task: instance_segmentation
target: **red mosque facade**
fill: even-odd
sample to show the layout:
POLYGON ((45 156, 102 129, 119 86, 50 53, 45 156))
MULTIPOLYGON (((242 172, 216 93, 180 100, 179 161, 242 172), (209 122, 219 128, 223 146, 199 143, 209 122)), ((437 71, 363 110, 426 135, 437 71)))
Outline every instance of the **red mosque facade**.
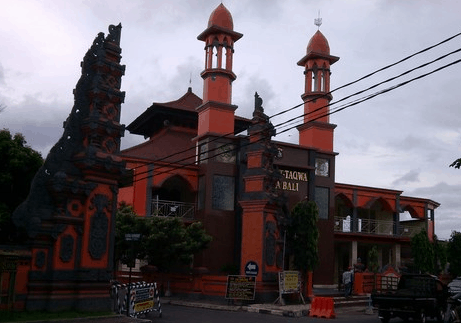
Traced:
POLYGON ((271 284, 275 280, 277 272, 289 267, 283 259, 283 219, 296 203, 306 199, 316 201, 319 208, 319 242, 320 264, 313 274, 314 285, 331 285, 337 283, 338 275, 347 265, 353 265, 359 256, 366 265, 368 250, 375 244, 378 248, 380 266, 390 264, 397 268, 408 263, 410 256, 410 239, 413 234, 425 228, 431 240, 434 234, 434 211, 440 205, 432 200, 405 196, 399 190, 335 183, 335 158, 338 153, 334 151, 333 142, 335 125, 329 121, 330 83, 330 66, 340 59, 330 54, 329 42, 319 30, 308 43, 305 55, 296 63, 304 69, 305 92, 301 95, 304 102, 304 123, 298 126, 299 144, 293 144, 272 140, 275 131, 264 112, 261 99, 255 94, 255 107, 252 119, 236 116, 237 106, 232 104, 232 84, 237 78, 232 69, 235 43, 244 35, 235 31, 232 16, 222 3, 211 14, 207 27, 197 38, 205 43, 205 68, 201 74, 204 84, 202 98, 193 93, 191 88, 177 100, 163 103, 154 103, 126 128, 133 134, 143 135, 147 140, 143 143, 122 151, 121 156, 134 176, 131 184, 119 190, 118 199, 132 205, 139 216, 181 216, 186 221, 201 221, 207 231, 213 238, 210 248, 194 258, 194 266, 206 268, 208 273, 215 275, 223 274, 223 268, 235 266, 243 273, 246 262, 253 261, 259 265, 258 282, 271 284), (411 216, 411 220, 401 221, 400 216, 404 211, 411 216))

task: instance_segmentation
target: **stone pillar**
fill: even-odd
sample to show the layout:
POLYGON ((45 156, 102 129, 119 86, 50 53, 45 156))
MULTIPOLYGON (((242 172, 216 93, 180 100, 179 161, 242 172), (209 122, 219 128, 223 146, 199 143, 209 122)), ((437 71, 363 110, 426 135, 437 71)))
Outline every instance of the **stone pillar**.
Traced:
POLYGON ((352 241, 351 244, 351 254, 350 265, 353 266, 357 261, 358 256, 357 245, 358 245, 357 241, 352 241))
POLYGON ((378 249, 378 264, 379 268, 382 268, 383 266, 383 250, 381 246, 379 246, 378 249))
POLYGON ((393 253, 393 262, 397 271, 400 266, 401 266, 401 245, 399 244, 395 244, 393 248, 394 252, 393 253))
POLYGON ((242 237, 240 262, 241 266, 241 274, 245 274, 245 265, 250 261, 255 261, 260 269, 256 279, 261 283, 257 289, 262 290, 256 298, 268 301, 277 290, 274 286, 277 280, 277 273, 283 269, 283 230, 280 222, 283 218, 282 206, 280 198, 276 190, 276 183, 280 178, 281 174, 273 169, 273 162, 277 150, 271 142, 271 137, 274 133, 274 128, 265 114, 262 105, 262 99, 255 93, 255 108, 253 115, 252 124, 248 130, 250 144, 246 151, 247 168, 243 175, 244 187, 242 196, 239 202, 242 208, 242 237), (266 287, 265 282, 270 282, 266 287))

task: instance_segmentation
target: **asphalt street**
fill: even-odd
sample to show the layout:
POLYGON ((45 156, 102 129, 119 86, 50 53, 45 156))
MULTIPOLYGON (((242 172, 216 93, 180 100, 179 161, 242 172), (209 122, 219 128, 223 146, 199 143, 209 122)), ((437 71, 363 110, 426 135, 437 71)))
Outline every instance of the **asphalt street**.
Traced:
MULTIPOLYGON (((194 323, 252 323, 260 322, 269 323, 295 322, 299 323, 306 322, 321 322, 332 321, 329 319, 322 318, 302 317, 296 318, 265 314, 246 312, 248 311, 224 311, 189 307, 169 305, 165 304, 162 308, 163 315, 160 319, 156 313, 149 313, 145 318, 153 322, 168 323, 173 322, 177 323, 181 322, 194 323)), ((338 313, 333 322, 360 323, 379 323, 380 321, 377 314, 372 315, 368 315, 362 312, 354 311, 338 313)), ((403 321, 396 319, 391 322, 399 323, 403 321)))

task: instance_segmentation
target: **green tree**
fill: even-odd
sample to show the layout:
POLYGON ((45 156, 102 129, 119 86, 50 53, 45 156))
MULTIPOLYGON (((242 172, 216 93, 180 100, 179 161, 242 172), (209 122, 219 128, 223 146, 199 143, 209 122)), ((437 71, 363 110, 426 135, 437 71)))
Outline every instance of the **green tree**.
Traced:
POLYGON ((454 276, 460 276, 461 274, 461 232, 456 231, 452 231, 452 233, 448 242, 447 251, 447 259, 450 265, 449 268, 449 272, 454 276))
POLYGON ((315 202, 311 201, 307 202, 303 201, 296 204, 292 210, 290 216, 290 222, 287 229, 287 241, 291 255, 294 257, 294 266, 302 272, 304 276, 307 271, 312 271, 317 266, 319 261, 318 250, 318 240, 319 234, 317 224, 319 211, 315 202))
POLYGON ((437 236, 435 234, 434 237, 434 241, 433 243, 435 260, 434 258, 434 274, 439 274, 444 271, 445 268, 447 263, 447 246, 446 242, 438 240, 437 236))
POLYGON ((461 165, 461 158, 460 158, 456 160, 450 165, 450 167, 454 167, 458 169, 460 169, 461 165))
POLYGON ((137 258, 147 260, 150 265, 154 265, 162 271, 166 271, 171 270, 172 266, 178 264, 190 264, 193 259, 193 255, 207 248, 212 239, 205 231, 199 221, 186 226, 180 218, 170 217, 140 217, 135 214, 131 206, 125 204, 121 204, 117 212, 116 227, 116 259, 120 260, 124 263, 128 263, 132 259, 131 255, 137 258), (141 240, 133 245, 129 242, 125 241, 125 233, 141 233, 141 240))
POLYGON ((125 234, 132 233, 141 233, 142 230, 144 234, 145 227, 133 210, 132 206, 122 203, 121 203, 117 211, 116 215, 115 238, 115 260, 116 262, 120 261, 125 264, 129 264, 131 263, 142 254, 142 250, 138 242, 130 242, 125 240, 125 234))
POLYGON ((368 267, 371 272, 376 273, 378 272, 379 266, 378 258, 379 258, 378 250, 376 245, 374 245, 368 252, 368 267))
POLYGON ((43 163, 43 160, 40 153, 29 147, 23 135, 17 132, 13 137, 8 129, 0 130, 0 243, 14 243, 21 239, 18 235, 18 231, 12 222, 11 217, 12 213, 20 203, 26 199, 29 193, 31 182, 37 172, 43 163))
POLYGON ((434 264, 435 260, 435 253, 434 246, 429 240, 428 235, 426 230, 422 230, 413 236, 411 240, 411 250, 414 261, 414 264, 417 270, 421 273, 435 273, 435 268, 434 264))

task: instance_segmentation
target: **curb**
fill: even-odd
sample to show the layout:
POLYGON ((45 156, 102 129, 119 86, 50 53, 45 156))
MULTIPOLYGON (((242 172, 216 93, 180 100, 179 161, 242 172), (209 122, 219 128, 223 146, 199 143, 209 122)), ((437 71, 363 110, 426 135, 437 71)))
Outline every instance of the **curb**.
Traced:
POLYGON ((199 308, 216 310, 229 311, 247 311, 247 306, 232 306, 215 304, 194 302, 178 300, 168 300, 163 302, 162 303, 162 304, 166 304, 178 306, 192 307, 199 308))
POLYGON ((264 314, 268 314, 281 316, 288 317, 293 317, 297 318, 298 317, 307 316, 309 310, 305 309, 301 310, 284 310, 272 309, 253 307, 248 307, 247 311, 250 312, 264 314))
POLYGON ((116 319, 127 322, 147 323, 151 323, 152 321, 148 319, 144 319, 138 318, 128 317, 124 315, 114 314, 115 315, 95 316, 82 317, 59 319, 61 318, 53 319, 38 320, 28 321, 10 321, 12 322, 6 321, 5 323, 19 322, 22 323, 61 323, 76 322, 80 323, 100 321, 107 321, 116 319))
POLYGON ((195 302, 176 300, 169 300, 164 302, 164 304, 179 306, 192 307, 206 309, 237 312, 238 311, 243 311, 255 313, 275 315, 289 317, 299 317, 308 315, 308 309, 290 310, 286 309, 272 309, 267 307, 263 305, 239 306, 233 306, 204 303, 195 302))
MULTIPOLYGON (((214 310, 238 312, 238 311, 247 312, 280 316, 297 318, 307 316, 309 315, 310 304, 304 306, 292 305, 287 305, 285 309, 281 306, 276 306, 272 304, 263 304, 241 305, 240 306, 234 305, 225 305, 192 301, 170 299, 162 301, 162 304, 167 304, 175 306, 181 306, 198 308, 214 310)), ((335 306, 336 315, 358 313, 365 314, 366 306, 335 306)))

